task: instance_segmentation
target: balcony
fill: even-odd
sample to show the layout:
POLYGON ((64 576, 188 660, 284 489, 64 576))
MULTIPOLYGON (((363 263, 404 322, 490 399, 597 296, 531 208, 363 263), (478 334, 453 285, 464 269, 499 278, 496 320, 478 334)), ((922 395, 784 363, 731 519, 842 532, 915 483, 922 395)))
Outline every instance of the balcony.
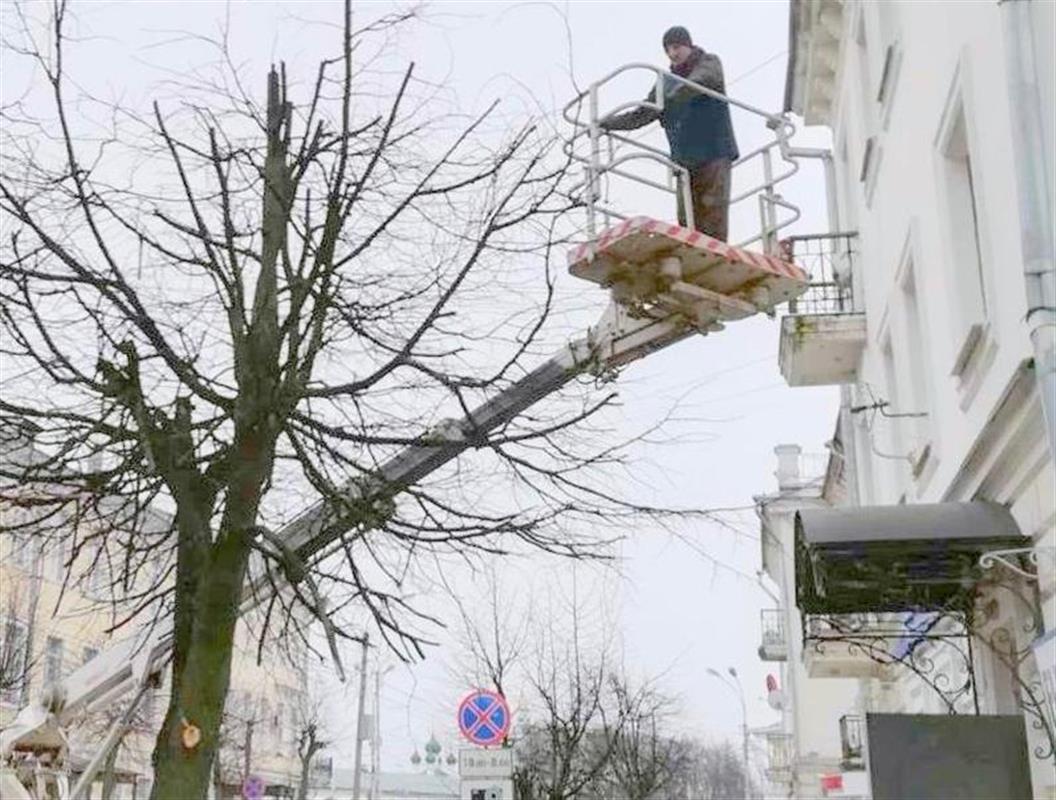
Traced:
POLYGON ((987 501, 799 510, 795 518, 795 560, 797 605, 804 614, 834 615, 949 610, 970 607, 977 582, 984 578, 979 560, 990 551, 1028 547, 1031 541, 1021 531, 1007 507, 987 501))
POLYGON ((782 783, 791 780, 794 763, 793 738, 791 734, 780 732, 767 732, 766 739, 768 761, 765 773, 767 780, 773 783, 782 783))
POLYGON ((862 717, 855 715, 844 715, 839 719, 840 735, 842 752, 841 769, 845 771, 855 771, 864 770, 865 766, 864 757, 864 721, 862 717))
POLYGON ((875 615, 856 615, 822 616, 808 615, 804 620, 803 662, 809 678, 871 678, 885 680, 892 680, 887 653, 893 645, 892 640, 901 632, 896 623, 888 625, 875 615))
POLYGON ((764 661, 786 661, 788 652, 783 609, 762 609, 761 614, 761 644, 758 650, 759 658, 764 661))
POLYGON ((806 270, 811 278, 810 288, 804 295, 789 303, 788 314, 781 319, 779 363, 782 375, 790 386, 833 385, 852 383, 855 378, 861 354, 866 342, 865 315, 857 310, 851 287, 857 233, 835 233, 810 236, 793 236, 782 241, 785 257, 806 270))

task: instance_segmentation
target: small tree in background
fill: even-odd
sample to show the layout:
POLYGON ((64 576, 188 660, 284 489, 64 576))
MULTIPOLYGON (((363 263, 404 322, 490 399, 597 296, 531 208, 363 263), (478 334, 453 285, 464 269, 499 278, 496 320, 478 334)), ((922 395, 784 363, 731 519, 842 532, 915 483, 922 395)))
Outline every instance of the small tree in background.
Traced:
POLYGON ((620 725, 607 732, 609 757, 602 781, 608 790, 604 796, 640 800, 666 796, 690 767, 694 752, 689 743, 673 735, 670 730, 675 702, 648 684, 636 687, 625 678, 614 676, 610 680, 610 693, 620 725))

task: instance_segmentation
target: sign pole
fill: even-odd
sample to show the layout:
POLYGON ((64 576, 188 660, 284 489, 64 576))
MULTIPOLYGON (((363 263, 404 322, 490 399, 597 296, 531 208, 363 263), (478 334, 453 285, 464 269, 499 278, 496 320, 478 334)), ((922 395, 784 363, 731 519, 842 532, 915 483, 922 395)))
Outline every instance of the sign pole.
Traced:
POLYGON ((369 633, 365 633, 362 644, 362 655, 361 662, 355 750, 353 789, 353 800, 361 800, 360 790, 361 781, 362 748, 364 728, 364 708, 367 674, 367 658, 369 643, 369 633))
POLYGON ((502 695, 491 691, 479 689, 472 692, 462 700, 457 713, 458 725, 463 736, 476 747, 462 749, 459 754, 460 797, 464 800, 513 800, 512 772, 513 750, 502 746, 510 730, 511 716, 508 704, 502 695))

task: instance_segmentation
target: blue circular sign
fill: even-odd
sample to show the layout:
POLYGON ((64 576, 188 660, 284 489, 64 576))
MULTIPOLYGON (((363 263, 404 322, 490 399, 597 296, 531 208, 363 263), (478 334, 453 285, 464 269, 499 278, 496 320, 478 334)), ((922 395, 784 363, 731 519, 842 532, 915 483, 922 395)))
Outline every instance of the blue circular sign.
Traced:
POLYGON ((264 795, 265 785, 263 779, 257 776, 251 775, 245 779, 242 789, 242 793, 245 800, 261 800, 264 795))
POLYGON ((461 733, 472 743, 483 746, 496 745, 501 744, 509 731, 511 716, 505 699, 497 693, 485 690, 476 690, 461 701, 458 712, 458 722, 461 733))

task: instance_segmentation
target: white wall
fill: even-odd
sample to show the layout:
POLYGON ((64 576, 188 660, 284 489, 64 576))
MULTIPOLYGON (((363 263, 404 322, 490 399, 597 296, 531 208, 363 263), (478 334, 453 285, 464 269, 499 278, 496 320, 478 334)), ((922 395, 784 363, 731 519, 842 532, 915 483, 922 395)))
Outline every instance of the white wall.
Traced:
POLYGON ((866 489, 874 503, 942 499, 974 440, 1021 360, 1031 353, 1024 323, 1025 297, 1018 256, 1019 248, 1013 165, 1009 149, 1010 129, 997 4, 987 3, 890 3, 888 31, 879 24, 876 4, 852 5, 847 14, 848 37, 843 54, 843 79, 835 116, 835 141, 847 143, 848 163, 837 163, 840 204, 857 223, 860 236, 858 265, 870 332, 855 401, 865 403, 898 395, 901 407, 893 411, 929 413, 926 423, 875 416, 869 437, 860 437, 861 451, 872 454, 873 485, 866 489), (950 375, 963 333, 956 307, 959 286, 975 277, 954 258, 961 245, 949 231, 941 173, 944 160, 935 142, 959 95, 963 101, 979 217, 988 329, 979 357, 964 379, 950 375), (879 82, 877 61, 895 40, 903 56, 888 107, 873 102, 879 82), (911 267, 922 320, 921 338, 913 342, 901 284, 911 267), (857 180, 867 135, 877 136, 880 163, 868 185, 857 180), (918 481, 912 478, 908 463, 876 454, 906 455, 930 442, 931 460, 918 481), (894 388, 882 353, 888 340, 894 357, 894 388), (925 395, 911 391, 913 374, 926 376, 925 395), (862 85, 861 57, 868 56, 870 83, 862 85), (854 41, 854 31, 864 26, 868 51, 854 41), (914 373, 911 361, 920 359, 924 364, 914 373))
POLYGON ((839 717, 856 712, 859 683, 856 679, 810 679, 803 663, 803 635, 802 618, 796 606, 794 583, 794 515, 797 509, 826 505, 819 497, 793 492, 764 500, 764 540, 780 544, 782 554, 780 584, 788 643, 788 658, 784 672, 786 701, 791 710, 785 717, 787 731, 793 734, 796 762, 796 776, 795 797, 800 798, 821 797, 820 776, 823 772, 838 772, 842 753, 839 725, 839 717))
MULTIPOLYGON (((1054 544, 1056 476, 1047 450, 1039 400, 1027 362, 1033 353, 1024 320, 1026 310, 1001 11, 997 2, 870 2, 846 4, 839 90, 833 114, 840 226, 859 230, 856 288, 861 288, 869 335, 854 393, 855 405, 889 400, 891 413, 927 413, 927 418, 887 418, 879 412, 857 414, 855 437, 862 504, 988 499, 1008 505, 1024 533, 1043 545, 1054 544), (963 109, 964 134, 975 197, 983 307, 973 306, 975 240, 970 219, 957 211, 957 169, 944 153, 957 152, 955 119, 963 109), (952 374, 971 321, 980 322, 983 333, 965 370, 952 374), (887 46, 900 53, 895 82, 887 85, 885 103, 876 102, 887 46), (864 182, 859 179, 866 142, 873 136, 874 165, 864 182)), ((1048 152, 1053 154, 1055 3, 1032 2, 1048 152)), ((1008 700, 985 652, 977 654, 984 712, 1008 711, 1008 700)), ((902 682, 886 692, 867 692, 876 706, 909 711, 928 709, 928 699, 910 693, 902 682)), ((1042 598, 1047 625, 1056 624, 1051 558, 1043 555, 1042 598)), ((1055 792, 1051 761, 1032 760, 1037 795, 1055 792)), ((1010 611, 1005 623, 1018 630, 1021 647, 1035 634, 1023 631, 1024 614, 1010 611)))

